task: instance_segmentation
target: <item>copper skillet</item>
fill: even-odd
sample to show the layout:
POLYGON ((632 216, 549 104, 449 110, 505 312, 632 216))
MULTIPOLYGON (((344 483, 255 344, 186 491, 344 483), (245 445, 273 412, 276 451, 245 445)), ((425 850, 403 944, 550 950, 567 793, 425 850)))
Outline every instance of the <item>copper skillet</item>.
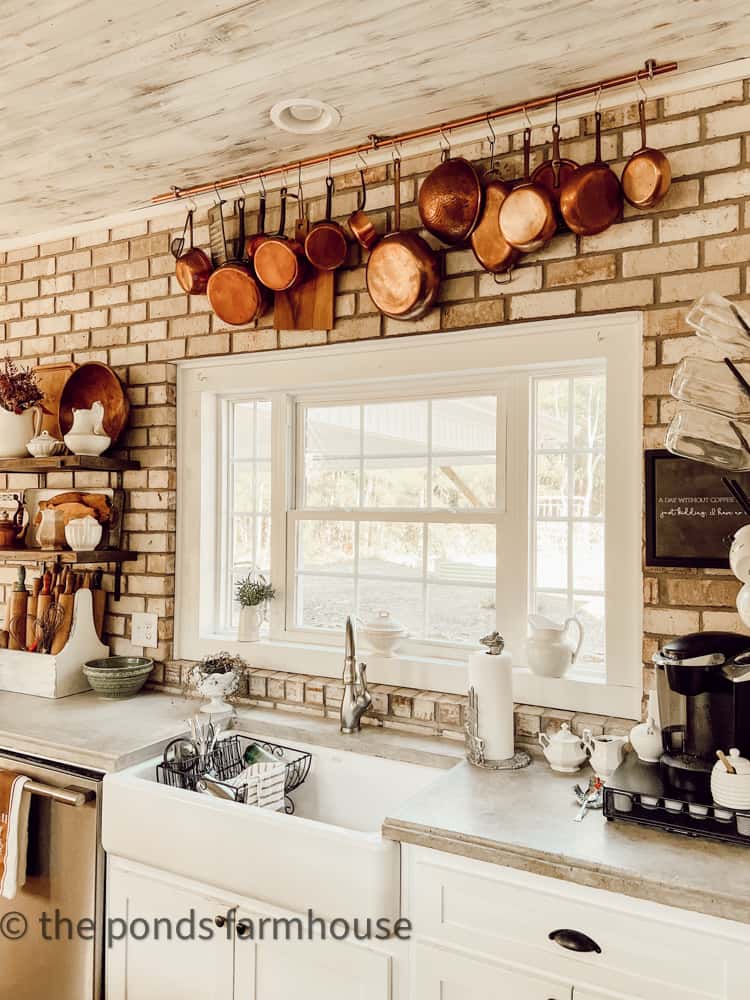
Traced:
POLYGON ((560 147, 559 143, 560 131, 560 124, 556 120, 552 127, 552 158, 544 161, 532 172, 532 180, 544 186, 551 194, 558 209, 561 190, 580 165, 573 160, 560 157, 560 147))
POLYGON ((529 253, 541 249, 554 235, 557 229, 556 205, 552 196, 546 187, 530 179, 529 173, 530 161, 531 130, 528 126, 524 131, 524 181, 513 189, 501 205, 499 215, 499 229, 509 245, 525 253, 529 253))
POLYGON ((243 198, 237 200, 237 209, 239 217, 239 237, 237 243, 237 249, 240 259, 228 260, 211 273, 207 286, 207 294, 210 305, 215 313, 223 322, 234 326, 245 325, 256 321, 262 314, 268 304, 267 294, 256 278, 251 266, 241 259, 245 247, 245 225, 244 212, 245 202, 243 198))
POLYGON ((348 242, 343 229, 338 223, 332 220, 332 200, 334 189, 334 178, 329 174, 326 179, 326 202, 325 219, 315 224, 306 236, 304 244, 305 255, 312 265, 321 270, 332 271, 342 266, 346 259, 348 251, 348 242))
MULTIPOLYGON (((277 235, 266 238, 255 250, 253 260, 257 277, 266 287, 275 292, 289 291, 304 280, 309 270, 305 256, 303 243, 296 239, 285 237, 287 188, 283 187, 281 191, 280 224, 277 235)), ((300 204, 300 215, 303 216, 303 210, 300 204)))
POLYGON ((182 236, 172 241, 170 248, 172 253, 176 260, 175 273, 178 284, 187 293, 192 295, 205 294, 209 277, 214 267, 207 255, 199 248, 194 247, 193 234, 193 219, 194 213, 192 209, 187 214, 182 236), (189 249, 184 249, 186 234, 189 230, 189 249))
POLYGON ((400 230, 400 159, 395 159, 394 164, 394 230, 379 241, 372 250, 367 263, 366 280, 369 294, 378 309, 387 316, 400 320, 416 320, 425 315, 436 301, 440 284, 440 263, 437 255, 417 232, 400 230))
POLYGON ((621 181, 624 197, 633 206, 639 208, 652 208, 662 200, 671 186, 671 167, 665 154, 659 150, 647 147, 646 136, 645 103, 641 98, 638 103, 641 138, 641 147, 632 154, 622 173, 621 181))
POLYGON ((521 252, 507 243, 500 229, 499 222, 500 207, 511 192, 511 185, 502 180, 494 165, 494 149, 495 143, 493 130, 493 137, 490 141, 490 163, 488 171, 482 178, 483 192, 483 206, 479 221, 470 237, 471 248, 476 258, 485 270, 496 275, 510 271, 521 256, 521 252))
POLYGON ((620 215, 623 205, 623 197, 619 179, 601 157, 601 114, 597 109, 595 113, 596 131, 595 136, 596 144, 594 161, 579 168, 562 188, 560 196, 560 211, 565 222, 575 234, 587 236, 594 235, 607 229, 620 215))

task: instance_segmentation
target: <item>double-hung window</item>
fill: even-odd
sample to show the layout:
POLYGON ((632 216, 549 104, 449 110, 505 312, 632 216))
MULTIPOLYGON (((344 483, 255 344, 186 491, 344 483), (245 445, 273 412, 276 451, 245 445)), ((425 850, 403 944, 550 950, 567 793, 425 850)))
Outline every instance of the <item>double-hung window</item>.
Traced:
POLYGON ((640 681, 640 328, 637 316, 535 324, 514 338, 495 330, 303 351, 183 366, 179 380, 180 440, 177 655, 193 659, 218 646, 234 646, 238 620, 236 583, 249 574, 266 576, 277 589, 259 645, 235 647, 255 663, 308 673, 338 674, 345 617, 371 619, 388 610, 408 631, 395 658, 368 656, 371 677, 384 682, 452 691, 464 690, 466 657, 484 634, 498 628, 515 657, 517 700, 625 714, 636 706, 640 681), (563 680, 542 679, 525 670, 528 615, 581 622, 583 643, 574 667, 563 680))

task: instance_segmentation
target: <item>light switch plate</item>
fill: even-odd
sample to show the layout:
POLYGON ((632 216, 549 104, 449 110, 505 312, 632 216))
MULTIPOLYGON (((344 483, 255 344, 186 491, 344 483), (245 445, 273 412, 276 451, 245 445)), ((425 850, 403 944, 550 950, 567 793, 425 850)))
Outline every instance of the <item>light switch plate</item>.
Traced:
POLYGON ((133 645, 152 648, 158 646, 158 618, 156 614, 144 613, 133 613, 131 617, 131 640, 133 645))

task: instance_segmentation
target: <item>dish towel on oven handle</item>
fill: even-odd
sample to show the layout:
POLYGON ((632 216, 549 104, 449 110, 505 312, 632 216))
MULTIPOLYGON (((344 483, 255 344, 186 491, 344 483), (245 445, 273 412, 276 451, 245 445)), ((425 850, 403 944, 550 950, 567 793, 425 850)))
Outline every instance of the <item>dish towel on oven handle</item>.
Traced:
POLYGON ((0 897, 11 900, 26 881, 26 872, 30 794, 24 794, 25 786, 31 779, 26 776, 7 770, 0 770, 0 897))

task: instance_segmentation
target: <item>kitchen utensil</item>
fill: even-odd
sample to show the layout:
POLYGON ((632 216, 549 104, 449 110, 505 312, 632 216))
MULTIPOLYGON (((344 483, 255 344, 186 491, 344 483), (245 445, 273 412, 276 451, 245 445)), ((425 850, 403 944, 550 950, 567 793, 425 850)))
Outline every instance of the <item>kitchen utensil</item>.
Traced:
POLYGON ((675 412, 666 432, 665 441, 666 448, 675 455, 712 465, 729 472, 750 471, 750 421, 734 420, 720 413, 681 403, 675 412))
POLYGON ((538 614, 532 614, 528 619, 530 634, 527 640, 527 658, 529 670, 540 676, 551 677, 562 677, 572 664, 576 662, 584 640, 584 629, 578 617, 570 617, 563 623, 557 622, 538 614), (575 626, 577 630, 577 643, 569 635, 570 629, 575 626))
POLYGON ((187 214, 182 236, 172 241, 171 251, 176 260, 175 273, 177 282, 186 293, 196 295, 205 293, 209 277, 213 269, 211 261, 201 249, 194 246, 193 212, 191 209, 187 214), (189 247, 185 250, 185 236, 189 231, 189 247))
POLYGON ((74 518, 67 523, 64 528, 65 540, 71 549, 78 552, 93 551, 101 541, 103 530, 102 526, 92 515, 81 518, 74 518))
POLYGON ((275 292, 273 321, 275 329, 288 330, 331 330, 334 325, 334 307, 335 275, 333 271, 324 271, 311 267, 312 275, 301 284, 286 292, 275 292))
POLYGON ((56 637, 64 621, 65 612, 62 606, 55 602, 50 602, 41 613, 37 615, 35 630, 35 641, 32 645, 31 651, 47 654, 51 652, 56 637))
POLYGON ((19 547, 19 543, 23 541, 28 525, 28 521, 25 522, 25 509, 22 502, 18 501, 16 511, 11 515, 7 509, 0 510, 0 549, 13 549, 19 547))
POLYGON ((390 611, 382 610, 366 621, 360 621, 359 632, 375 651, 385 656, 391 656, 396 650, 400 641, 407 633, 405 628, 391 616, 390 611))
POLYGON ((489 169, 482 179, 483 192, 482 209, 479 220, 470 237, 470 243, 474 255, 484 269, 493 274, 499 274, 510 271, 521 257, 521 252, 507 243, 500 228, 499 221, 499 214, 501 206, 512 190, 511 186, 501 179, 494 165, 494 136, 490 141, 490 160, 489 169))
POLYGON ((532 181, 545 187, 551 195, 559 211, 560 194, 563 187, 571 178, 580 165, 571 159, 561 157, 559 141, 560 133, 560 126, 556 119, 552 127, 553 140, 552 145, 552 156, 536 167, 531 176, 532 181))
POLYGON ((478 222, 482 207, 483 189, 476 171, 470 162, 461 157, 450 157, 450 148, 443 148, 441 163, 423 180, 418 197, 418 209, 423 225, 433 235, 448 245, 460 245, 467 240, 478 222))
POLYGON ((24 566, 19 566, 17 572, 17 576, 7 601, 6 626, 9 633, 9 649, 16 650, 25 648, 26 619, 28 598, 28 594, 25 584, 26 570, 24 566), (23 629, 14 628, 14 622, 19 622, 23 619, 23 629))
POLYGON ((51 652, 54 656, 62 650, 69 638, 72 625, 74 604, 73 580, 72 575, 68 575, 63 594, 59 597, 58 604, 62 611, 61 621, 53 639, 51 647, 51 652))
POLYGON ((207 214, 208 220, 211 261, 214 268, 219 267, 227 261, 228 257, 223 211, 223 203, 217 192, 217 202, 209 207, 207 214))
POLYGON ((113 656, 86 662, 83 667, 83 671, 91 687, 104 698, 117 699, 131 697, 138 693, 147 681, 153 669, 153 660, 142 657, 113 656))
POLYGON ((733 347, 746 354, 750 346, 750 314, 716 292, 708 292, 693 303, 686 317, 686 322, 701 338, 710 340, 724 348, 733 347))
POLYGON ((595 774, 601 779, 605 785, 624 758, 625 736, 603 735, 593 736, 590 730, 586 729, 583 733, 583 745, 590 753, 590 764, 595 774))
POLYGON ((467 669, 467 683, 472 707, 476 710, 476 730, 473 734, 481 745, 481 761, 475 760, 470 753, 469 760, 493 769, 499 763, 511 760, 515 753, 512 678, 512 656, 504 648, 504 639, 495 631, 479 640, 485 649, 469 654, 467 669))
POLYGON ((722 750, 717 750, 717 756, 723 765, 728 774, 736 774, 737 770, 731 762, 727 757, 722 750))
POLYGON ((244 255, 247 261, 251 261, 256 250, 267 237, 265 233, 266 205, 266 198, 265 189, 262 189, 259 198, 259 205, 257 226, 256 233, 247 237, 245 241, 244 250, 244 255))
POLYGON ((377 243, 371 251, 367 266, 366 279, 369 294, 378 309, 388 317, 403 320, 415 320, 425 315, 437 300, 440 283, 440 270, 439 259, 422 237, 415 231, 400 231, 400 159, 395 159, 394 164, 394 230, 377 243))
POLYGON ((72 425, 70 431, 64 435, 65 445, 75 454, 93 456, 99 456, 110 446, 111 438, 104 433, 103 423, 105 410, 101 402, 97 400, 87 409, 79 409, 72 406, 72 425))
POLYGON ((645 103, 641 98, 638 103, 641 143, 640 148, 632 154, 623 170, 621 178, 622 191, 625 198, 635 208, 653 208, 666 196, 671 184, 671 167, 665 154, 659 150, 647 147, 646 134, 645 103))
MULTIPOLYGON (((293 288, 302 282, 307 274, 308 263, 304 253, 304 245, 297 239, 291 239, 285 236, 287 192, 287 187, 282 187, 280 195, 281 200, 279 229, 276 235, 267 238, 255 251, 253 258, 256 276, 263 285, 275 292, 286 291, 293 288)), ((299 211, 302 219, 304 210, 300 204, 299 211)))
POLYGON ((47 430, 43 430, 29 441, 27 445, 27 450, 32 457, 39 458, 52 457, 64 453, 65 449, 64 442, 51 436, 47 430))
POLYGON ((34 374, 40 389, 44 394, 41 402, 42 414, 41 432, 47 431, 52 438, 61 440, 63 433, 60 426, 59 417, 59 406, 62 392, 71 374, 76 371, 77 365, 69 362, 51 365, 41 365, 34 368, 34 374))
POLYGON ((366 205, 366 190, 365 169, 359 169, 361 188, 358 198, 357 209, 349 216, 348 223, 350 231, 359 244, 366 250, 370 250, 378 240, 378 235, 371 220, 364 210, 366 205))
POLYGON ((750 498, 737 480, 726 477, 722 477, 722 481, 727 487, 733 495, 744 513, 750 516, 750 498))
POLYGON ((27 623, 25 639, 23 643, 23 648, 28 649, 33 645, 35 637, 35 630, 37 614, 37 607, 39 595, 42 587, 42 578, 41 576, 33 578, 31 592, 27 602, 27 623))
POLYGON ((601 803, 602 795, 602 785, 598 778, 594 775, 590 779, 588 787, 582 799, 579 803, 580 807, 574 818, 574 822, 582 822, 587 812, 591 808, 597 808, 601 805, 596 805, 597 799, 601 803))
POLYGON ((697 357, 686 357, 681 360, 674 371, 670 386, 671 395, 682 402, 723 413, 729 417, 750 419, 750 386, 747 390, 742 383, 747 381, 741 367, 734 365, 727 357, 724 362, 712 361, 697 357))
POLYGON ((731 748, 727 758, 721 750, 717 751, 723 759, 715 763, 712 769, 710 785, 712 798, 720 806, 738 810, 750 810, 750 760, 741 756, 739 748, 731 748))
POLYGON ((94 571, 91 584, 92 592, 93 616, 96 633, 101 640, 104 632, 104 622, 106 610, 106 592, 102 587, 103 572, 100 568, 94 571))
POLYGON ((595 136, 595 158, 593 162, 578 168, 561 189, 559 204, 563 220, 573 232, 579 235, 591 236, 604 231, 620 216, 623 205, 622 191, 617 176, 601 158, 601 113, 597 110, 595 114, 596 129, 595 136))
POLYGON ((326 200, 325 219, 315 224, 310 230, 304 242, 304 249, 306 257, 313 266, 321 270, 332 271, 342 266, 346 259, 348 251, 348 242, 343 229, 338 223, 332 220, 332 199, 334 191, 334 178, 329 174, 326 179, 326 200))
MULTIPOLYGON (((242 260, 233 258, 216 268, 208 279, 207 294, 209 302, 214 312, 223 322, 234 326, 245 325, 256 321, 262 314, 268 304, 267 294, 258 281, 252 267, 242 260)), ((237 209, 239 220, 239 232, 236 253, 240 255, 245 251, 246 244, 245 233, 244 198, 237 200, 237 209)))
POLYGON ((88 410, 97 402, 103 406, 103 431, 111 440, 111 446, 116 443, 127 425, 130 407, 126 391, 114 371, 103 362, 91 361, 79 366, 69 377, 61 393, 59 408, 60 427, 63 435, 68 434, 73 426, 73 410, 88 410))
POLYGON ((583 740, 571 732, 568 723, 563 723, 559 731, 555 733, 550 737, 544 732, 538 733, 538 741, 552 770, 562 773, 576 773, 587 759, 587 750, 583 740))
POLYGON ((527 127, 524 131, 524 179, 522 183, 514 187, 500 207, 499 218, 499 226, 503 237, 509 245, 525 253, 529 253, 541 249, 554 235, 557 229, 557 218, 555 201, 546 187, 530 179, 530 167, 531 129, 527 127))

